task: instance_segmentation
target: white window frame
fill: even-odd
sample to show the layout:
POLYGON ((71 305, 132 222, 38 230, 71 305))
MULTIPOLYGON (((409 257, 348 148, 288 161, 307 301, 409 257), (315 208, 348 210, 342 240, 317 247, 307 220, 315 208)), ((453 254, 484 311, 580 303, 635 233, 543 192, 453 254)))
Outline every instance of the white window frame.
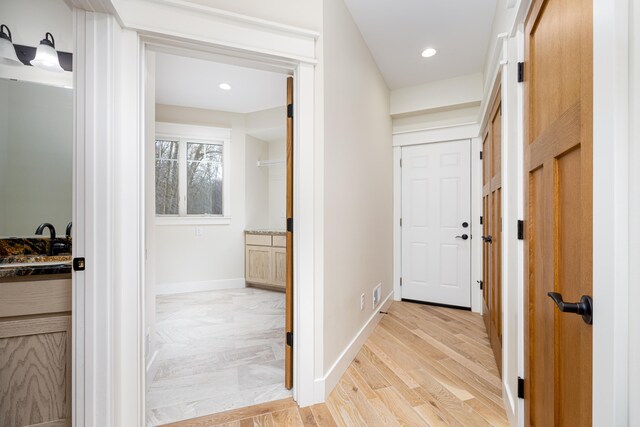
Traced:
POLYGON ((161 122, 157 122, 155 139, 178 141, 179 145, 178 163, 179 167, 179 177, 180 211, 179 215, 161 215, 155 214, 156 225, 227 225, 231 223, 231 173, 230 169, 231 147, 231 129, 161 122), (186 215, 186 199, 187 195, 186 180, 186 169, 182 166, 187 163, 186 155, 186 146, 187 142, 218 144, 223 145, 223 211, 222 215, 186 215))

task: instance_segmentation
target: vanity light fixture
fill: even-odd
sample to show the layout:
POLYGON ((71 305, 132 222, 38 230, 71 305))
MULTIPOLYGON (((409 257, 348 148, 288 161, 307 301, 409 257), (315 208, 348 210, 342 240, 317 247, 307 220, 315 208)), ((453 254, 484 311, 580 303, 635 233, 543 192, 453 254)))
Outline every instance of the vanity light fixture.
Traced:
POLYGON ((0 64, 5 65, 9 65, 16 66, 23 65, 17 57, 15 48, 13 44, 12 39, 11 33, 9 29, 6 25, 2 24, 0 27, 0 64))
POLYGON ((437 52, 436 49, 432 48, 426 48, 426 49, 422 51, 421 56, 425 58, 433 57, 437 52))
POLYGON ((29 62, 34 66, 49 71, 60 72, 64 71, 59 62, 58 54, 55 49, 55 41, 51 33, 47 32, 44 39, 42 39, 36 51, 35 58, 29 62))
POLYGON ((227 83, 220 83, 219 86, 220 89, 227 91, 231 90, 231 85, 227 83))

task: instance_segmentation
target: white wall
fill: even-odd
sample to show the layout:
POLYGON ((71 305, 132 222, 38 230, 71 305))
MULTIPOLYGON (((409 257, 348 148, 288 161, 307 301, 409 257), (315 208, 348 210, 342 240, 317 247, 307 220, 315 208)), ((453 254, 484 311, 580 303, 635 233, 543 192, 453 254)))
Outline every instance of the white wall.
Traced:
POLYGON ((0 122, 5 122, 0 133, 0 150, 2 166, 0 170, 0 183, 3 207, 0 211, 0 236, 32 236, 37 226, 44 222, 52 223, 59 235, 63 235, 67 224, 71 221, 72 197, 72 119, 72 90, 25 82, 8 81, 0 78, 0 99, 3 105, 0 109, 0 122))
MULTIPOLYGON (((73 52, 73 17, 70 7, 62 0, 1 0, 0 5, 0 23, 7 25, 11 31, 14 44, 37 47, 41 39, 45 37, 45 32, 50 32, 54 36, 56 51, 73 52)), ((8 66, 0 65, 0 77, 71 87, 73 77, 71 72, 53 73, 30 66, 8 66)))
POLYGON ((155 227, 156 239, 156 277, 159 293, 163 285, 189 282, 202 282, 214 280, 236 280, 244 278, 244 232, 246 224, 245 215, 245 120, 242 114, 219 112, 208 110, 162 105, 156 105, 156 121, 206 126, 231 128, 231 225, 199 225, 204 233, 200 236, 196 236, 196 225, 159 225, 155 227))
POLYGON ((269 211, 269 179, 270 167, 257 167, 257 161, 261 160, 265 160, 269 158, 269 143, 246 134, 246 160, 245 164, 246 182, 246 225, 247 229, 261 229, 268 228, 269 224, 269 215, 264 214, 269 211))
MULTIPOLYGON (((268 167, 268 228, 276 230, 286 230, 286 163, 280 163, 268 167)), ((268 158, 274 160, 286 160, 286 140, 272 141, 268 143, 268 158)))
POLYGON ((375 313, 371 305, 372 290, 378 283, 382 283, 382 300, 392 292, 392 168, 391 121, 389 114, 389 91, 367 47, 342 0, 325 0, 324 5, 324 205, 324 340, 324 368, 327 375, 361 329, 375 313), (365 311, 360 310, 360 293, 366 294, 365 311))
POLYGON ((416 86, 393 90, 390 96, 390 114, 395 117, 406 114, 414 114, 418 112, 432 112, 444 109, 448 110, 478 105, 483 95, 483 77, 480 73, 427 83, 416 86))
POLYGON ((439 111, 428 113, 420 113, 413 115, 409 115, 398 117, 393 119, 393 134, 399 133, 419 131, 436 128, 450 127, 469 124, 473 124, 477 123, 480 110, 479 102, 477 106, 466 107, 451 110, 439 111))

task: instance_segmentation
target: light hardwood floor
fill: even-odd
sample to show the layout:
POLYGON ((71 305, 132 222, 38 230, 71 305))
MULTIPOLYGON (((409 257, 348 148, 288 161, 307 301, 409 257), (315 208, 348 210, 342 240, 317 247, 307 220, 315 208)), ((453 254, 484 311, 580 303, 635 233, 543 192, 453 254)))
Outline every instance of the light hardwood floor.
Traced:
POLYGON ((482 319, 479 315, 470 312, 402 302, 394 302, 325 403, 306 408, 299 408, 291 398, 171 424, 176 427, 226 426, 230 427, 261 426, 501 426, 508 425, 501 395, 501 382, 482 319))

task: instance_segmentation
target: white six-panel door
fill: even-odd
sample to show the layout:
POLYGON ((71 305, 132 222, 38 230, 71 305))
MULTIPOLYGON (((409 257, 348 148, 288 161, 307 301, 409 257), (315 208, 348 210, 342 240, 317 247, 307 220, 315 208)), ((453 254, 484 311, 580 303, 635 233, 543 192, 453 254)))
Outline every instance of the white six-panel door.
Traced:
POLYGON ((401 289, 402 299, 413 300, 464 307, 470 307, 471 297, 470 270, 471 228, 470 207, 470 140, 463 140, 402 147, 402 285, 401 289))

